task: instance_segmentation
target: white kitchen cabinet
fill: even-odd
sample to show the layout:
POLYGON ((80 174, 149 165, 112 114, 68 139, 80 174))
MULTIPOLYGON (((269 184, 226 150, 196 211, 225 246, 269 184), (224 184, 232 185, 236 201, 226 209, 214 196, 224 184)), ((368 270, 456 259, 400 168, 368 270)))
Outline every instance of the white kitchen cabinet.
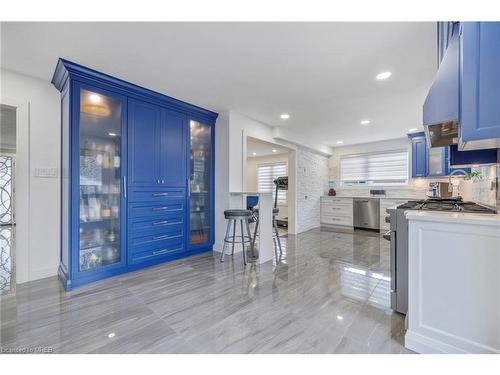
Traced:
POLYGON ((409 280, 408 329, 405 335, 405 347, 419 353, 442 353, 465 354, 500 353, 500 285, 499 280, 500 252, 500 215, 494 215, 463 213, 451 213, 431 211, 409 211, 406 215, 409 225, 409 280))
POLYGON ((321 198, 321 225, 326 227, 330 226, 341 227, 352 229, 353 227, 353 198, 335 197, 330 197, 326 196, 321 198))

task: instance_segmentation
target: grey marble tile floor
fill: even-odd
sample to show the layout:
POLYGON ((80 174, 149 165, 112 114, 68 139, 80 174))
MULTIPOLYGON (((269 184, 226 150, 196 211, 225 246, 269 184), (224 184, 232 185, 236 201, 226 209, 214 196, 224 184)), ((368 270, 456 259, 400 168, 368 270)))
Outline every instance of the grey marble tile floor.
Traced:
POLYGON ((243 268, 241 254, 220 263, 216 254, 208 253, 123 275, 65 292, 55 277, 19 285, 15 293, 0 297, 0 348, 31 347, 48 347, 56 353, 411 353, 404 348, 404 316, 389 310, 390 279, 389 243, 376 234, 360 232, 352 234, 315 230, 282 238, 284 249, 280 262, 273 261, 263 265, 250 264, 243 268))

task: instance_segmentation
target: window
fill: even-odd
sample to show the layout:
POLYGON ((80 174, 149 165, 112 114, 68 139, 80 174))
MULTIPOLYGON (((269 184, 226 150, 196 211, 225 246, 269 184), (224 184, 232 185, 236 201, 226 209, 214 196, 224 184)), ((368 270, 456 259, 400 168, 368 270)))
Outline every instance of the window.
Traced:
POLYGON ((409 166, 408 161, 408 150, 397 150, 374 153, 367 153, 342 156, 340 162, 340 181, 342 186, 350 186, 369 185, 373 186, 382 185, 406 185, 408 181, 409 166))
MULTIPOLYGON (((258 192, 273 192, 273 202, 275 198, 275 189, 274 180, 279 177, 283 177, 287 176, 287 166, 286 162, 279 162, 275 163, 258 164, 257 169, 257 188, 258 192)), ((287 204, 287 191, 283 190, 278 190, 278 204, 287 204)))

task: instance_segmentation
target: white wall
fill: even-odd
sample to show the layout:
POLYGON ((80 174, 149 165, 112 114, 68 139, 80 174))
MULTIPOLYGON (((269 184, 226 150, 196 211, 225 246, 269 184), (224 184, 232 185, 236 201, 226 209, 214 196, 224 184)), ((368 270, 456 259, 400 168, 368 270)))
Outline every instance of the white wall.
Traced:
POLYGON ((219 113, 215 127, 215 213, 215 242, 214 247, 217 251, 221 251, 223 244, 224 235, 227 223, 224 218, 224 210, 229 209, 229 183, 230 161, 229 155, 230 151, 229 142, 229 112, 219 113))
POLYGON ((17 131, 18 139, 17 160, 19 173, 26 173, 27 186, 21 186, 16 192, 16 211, 17 215, 16 242, 16 280, 20 283, 49 276, 56 275, 59 262, 60 247, 59 243, 60 229, 60 192, 59 178, 43 178, 33 177, 32 171, 38 167, 60 168, 60 101, 58 91, 48 82, 1 69, 1 101, 8 100, 19 103, 21 110, 26 109, 27 121, 19 121, 17 131), (23 215, 29 216, 25 221, 23 215))
POLYGON ((300 147, 297 151, 297 206, 297 215, 296 219, 297 223, 297 234, 320 226, 320 197, 326 194, 328 189, 328 175, 329 171, 328 164, 328 157, 315 153, 300 147))

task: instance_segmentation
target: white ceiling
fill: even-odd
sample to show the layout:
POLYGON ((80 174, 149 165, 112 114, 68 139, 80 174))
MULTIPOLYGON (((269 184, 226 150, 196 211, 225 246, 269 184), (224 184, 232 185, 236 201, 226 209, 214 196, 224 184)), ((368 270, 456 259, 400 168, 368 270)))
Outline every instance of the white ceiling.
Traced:
POLYGON ((50 81, 58 56, 215 111, 234 110, 270 125, 283 127, 308 140, 334 146, 339 139, 349 144, 403 137, 408 129, 421 126, 421 106, 436 69, 436 23, 2 23, 1 44, 1 67, 50 81), (387 81, 377 81, 374 75, 389 70, 394 74, 387 81), (291 118, 285 122, 278 116, 284 112, 290 113, 291 118), (358 124, 362 119, 371 119, 369 127, 358 124))
POLYGON ((274 144, 248 137, 247 140, 247 157, 259 157, 263 156, 276 155, 286 153, 289 151, 288 149, 274 144), (254 152, 257 155, 253 155, 254 152))

